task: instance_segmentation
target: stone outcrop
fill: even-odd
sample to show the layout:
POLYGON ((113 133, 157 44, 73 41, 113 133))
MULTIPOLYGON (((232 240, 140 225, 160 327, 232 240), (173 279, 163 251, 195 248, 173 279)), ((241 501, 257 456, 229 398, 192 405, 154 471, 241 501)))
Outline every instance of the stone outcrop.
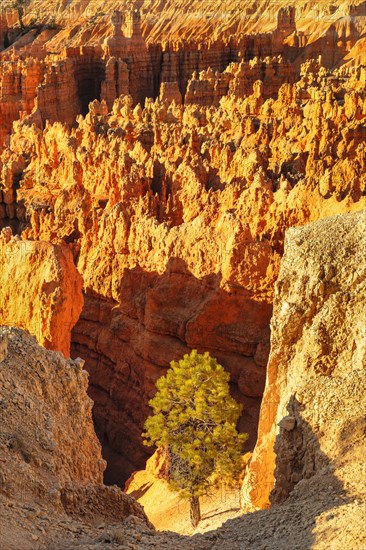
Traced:
POLYGON ((304 487, 304 482, 313 476, 332 472, 350 495, 360 489, 362 462, 361 436, 362 418, 366 409, 364 398, 366 353, 364 323, 366 313, 365 260, 366 210, 359 213, 325 219, 301 228, 290 229, 287 234, 285 250, 277 283, 272 323, 271 352, 268 365, 266 387, 261 407, 258 439, 250 466, 243 485, 243 506, 245 510, 260 508, 284 501, 295 487, 304 487))
MULTIPOLYGON (((48 5, 37 2, 46 19, 33 23, 27 8, 22 21, 7 18, 8 41, 0 55, 1 90, 0 228, 9 227, 26 242, 68 246, 66 271, 75 274, 74 262, 83 280, 85 305, 72 335, 72 353, 83 356, 91 376, 90 392, 95 401, 95 423, 109 464, 106 479, 122 481, 146 460, 146 451, 139 438, 156 380, 173 360, 192 348, 211 351, 231 374, 233 395, 246 406, 239 428, 250 433, 248 448, 254 448, 259 406, 265 383, 274 283, 277 278, 286 228, 335 214, 359 210, 365 206, 365 69, 351 59, 364 27, 359 11, 348 13, 341 2, 334 1, 334 11, 315 24, 307 1, 296 14, 281 1, 268 11, 242 2, 233 1, 230 11, 214 3, 190 2, 187 18, 178 17, 176 3, 134 4, 119 13, 120 3, 109 2, 108 14, 97 13, 101 3, 62 2, 51 21, 48 5), (347 66, 334 68, 347 58, 347 66)), ((47 326, 43 342, 53 348, 54 330, 47 326)), ((65 333, 57 343, 66 353, 69 336, 65 333)), ((72 318, 75 322, 79 312, 75 306, 72 318)))
MULTIPOLYGON (((152 67, 150 55, 145 41, 141 32, 141 19, 140 12, 137 5, 131 4, 124 13, 117 11, 114 12, 111 19, 113 29, 110 37, 106 38, 103 47, 106 58, 114 57, 125 61, 127 71, 126 75, 129 81, 128 91, 136 102, 143 103, 146 97, 152 97, 154 93, 151 85, 152 81, 152 67)), ((118 83, 121 77, 120 73, 115 80, 118 83)), ((124 92, 120 91, 113 99, 114 99, 124 92)))
POLYGON ((8 48, 11 43, 16 40, 17 36, 19 35, 19 31, 18 27, 19 21, 17 10, 13 9, 9 8, 10 9, 2 9, 0 16, 0 51, 4 49, 8 48))
POLYGON ((40 83, 43 77, 43 68, 41 63, 38 59, 30 58, 24 61, 18 60, 14 55, 11 59, 6 61, 0 65, 0 134, 0 146, 2 145, 8 133, 10 132, 13 122, 18 119, 24 114, 31 114, 35 104, 36 90, 40 83))
POLYGON ((139 438, 156 380, 173 360, 192 348, 210 351, 231 374, 234 395, 246 405, 240 428, 252 434, 247 445, 253 448, 256 438, 257 415, 265 381, 265 370, 269 349, 269 323, 272 312, 273 286, 278 274, 286 228, 335 214, 365 208, 365 162, 363 146, 365 107, 364 71, 344 69, 330 73, 316 61, 309 61, 301 67, 299 81, 283 84, 275 97, 266 98, 265 85, 258 79, 244 98, 228 92, 216 106, 182 105, 177 101, 147 100, 143 110, 129 97, 120 98, 110 107, 105 101, 92 103, 89 115, 79 118, 73 130, 57 122, 41 131, 26 121, 15 123, 14 132, 1 158, 4 166, 1 185, 15 205, 22 204, 28 225, 21 235, 25 238, 55 243, 62 239, 68 244, 84 283, 85 306, 72 335, 72 352, 85 358, 91 377, 91 394, 94 400, 97 431, 109 459, 108 480, 117 481, 145 463, 146 451, 139 438))
POLYGON ((61 351, 65 356, 70 357, 70 348, 71 330, 78 320, 83 306, 82 287, 82 280, 75 267, 71 252, 65 244, 55 245, 45 242, 27 241, 12 237, 11 230, 7 228, 2 230, 0 237, 0 325, 20 326, 27 330, 36 337, 39 343, 50 349, 61 351))
MULTIPOLYGON (((148 522, 141 506, 115 487, 106 487, 101 483, 105 462, 102 458, 100 444, 95 434, 92 419, 92 402, 87 395, 88 375, 83 369, 84 362, 80 359, 74 361, 64 359, 60 353, 48 351, 36 344, 35 340, 20 329, 0 327, 0 375, 1 401, 0 416, 1 420, 0 453, 1 459, 0 482, 1 532, 6 534, 8 527, 4 519, 3 511, 12 506, 13 520, 18 506, 32 510, 40 510, 33 523, 41 521, 39 515, 41 509, 52 517, 67 520, 68 516, 85 522, 102 521, 107 523, 120 522, 129 515, 142 519, 141 523, 147 526, 148 522)), ((19 530, 24 529, 26 524, 23 516, 19 530)), ((17 543, 10 542, 9 548, 13 548, 17 543)), ((33 534, 33 545, 38 538, 33 534)), ((30 547, 22 544, 22 548, 30 547)), ((40 535, 46 532, 41 530, 40 535)))

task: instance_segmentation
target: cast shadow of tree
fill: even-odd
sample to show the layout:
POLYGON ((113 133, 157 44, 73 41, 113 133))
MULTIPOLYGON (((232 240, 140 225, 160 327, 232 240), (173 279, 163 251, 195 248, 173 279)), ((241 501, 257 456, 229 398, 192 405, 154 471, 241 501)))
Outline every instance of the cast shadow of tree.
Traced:
MULTIPOLYGON (((276 454, 275 475, 275 484, 270 496, 272 505, 270 509, 249 513, 226 522, 215 532, 219 538, 221 534, 227 539, 230 530, 236 538, 235 548, 242 550, 254 550, 276 548, 306 550, 313 548, 316 541, 314 530, 316 518, 325 512, 339 506, 344 506, 351 501, 342 483, 334 473, 335 465, 332 460, 321 451, 318 438, 312 427, 302 416, 302 406, 293 395, 289 401, 287 408, 291 420, 286 426, 291 428, 291 421, 295 419, 293 430, 281 427, 274 446, 276 454)), ((220 544, 219 540, 209 548, 219 548, 220 544)))

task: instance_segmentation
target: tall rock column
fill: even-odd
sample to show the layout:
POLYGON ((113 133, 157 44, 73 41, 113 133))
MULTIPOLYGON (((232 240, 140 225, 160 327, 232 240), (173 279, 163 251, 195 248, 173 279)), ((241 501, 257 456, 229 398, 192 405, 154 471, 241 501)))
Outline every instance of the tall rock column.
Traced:
POLYGON ((141 32, 141 18, 140 13, 136 6, 132 4, 125 17, 125 24, 124 31, 125 35, 128 40, 128 53, 126 61, 128 66, 129 74, 129 91, 135 103, 139 103, 143 104, 146 97, 153 97, 154 93, 152 64, 150 54, 141 32))

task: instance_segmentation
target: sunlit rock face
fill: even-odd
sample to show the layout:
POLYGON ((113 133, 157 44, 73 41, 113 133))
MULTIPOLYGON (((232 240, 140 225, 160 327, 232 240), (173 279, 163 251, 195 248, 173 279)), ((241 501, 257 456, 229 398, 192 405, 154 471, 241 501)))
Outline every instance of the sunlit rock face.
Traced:
MULTIPOLYGON (((17 15, 9 12, 0 57, 0 229, 9 227, 24 241, 51 247, 50 257, 62 251, 64 266, 57 276, 55 298, 34 302, 30 285, 22 287, 22 303, 34 304, 36 315, 47 310, 51 325, 41 325, 41 341, 68 354, 70 337, 72 355, 84 356, 90 376, 90 393, 95 401, 94 420, 108 463, 106 480, 122 482, 135 468, 143 466, 147 455, 139 437, 157 379, 171 363, 193 348, 210 351, 231 374, 232 394, 246 406, 239 428, 250 433, 248 449, 255 446, 259 408, 266 377, 274 287, 278 275, 286 228, 337 214, 365 208, 365 69, 361 65, 362 16, 356 11, 351 16, 343 4, 335 2, 333 13, 311 16, 310 1, 297 13, 278 2, 276 10, 260 16, 242 1, 245 18, 237 18, 235 0, 229 17, 206 18, 207 5, 202 14, 180 19, 174 2, 151 4, 139 3, 123 11, 118 1, 99 14, 97 1, 85 11, 83 3, 70 2, 57 10, 48 26, 21 32, 17 15)), ((38 294, 38 273, 49 268, 44 263, 23 276, 32 277, 38 294)), ((31 14, 26 10, 21 23, 30 26, 31 14)), ((47 19, 50 6, 37 1, 47 19)), ((191 2, 192 12, 198 11, 198 2, 191 2)))
POLYGON ((5 228, 0 235, 0 325, 14 325, 24 328, 37 338, 40 344, 50 349, 61 351, 66 357, 70 357, 70 334, 71 330, 78 320, 83 307, 82 280, 74 265, 72 254, 67 246, 35 241, 28 241, 13 237, 10 228, 5 228))
POLYGON ((243 487, 243 507, 247 510, 265 507, 285 500, 297 484, 321 472, 337 471, 337 478, 349 492, 355 489, 359 480, 355 474, 361 466, 360 432, 365 405, 364 399, 366 350, 364 334, 364 321, 366 312, 365 263, 364 252, 365 248, 366 210, 358 213, 332 217, 298 228, 290 229, 287 234, 284 254, 276 287, 272 323, 271 352, 268 365, 266 386, 261 407, 258 440, 243 487))

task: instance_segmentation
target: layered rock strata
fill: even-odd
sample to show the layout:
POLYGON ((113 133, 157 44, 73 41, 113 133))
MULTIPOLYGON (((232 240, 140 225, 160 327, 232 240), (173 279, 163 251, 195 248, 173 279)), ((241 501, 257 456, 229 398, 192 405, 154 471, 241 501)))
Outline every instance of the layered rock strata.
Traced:
MULTIPOLYGON (((337 42, 332 35, 334 30, 338 31, 336 38, 340 39, 347 48, 353 45, 362 34, 365 13, 363 0, 356 0, 351 4, 342 0, 333 0, 332 4, 307 0, 295 6, 283 0, 269 4, 264 0, 254 3, 250 0, 233 0, 229 3, 218 0, 203 3, 199 0, 191 0, 183 6, 175 0, 168 0, 164 3, 147 0, 141 0, 130 4, 130 27, 133 19, 132 12, 137 9, 141 10, 142 30, 149 43, 178 40, 188 41, 193 38, 202 43, 224 37, 247 35, 253 40, 256 33, 256 42, 262 46, 269 35, 274 34, 283 39, 289 37, 294 42, 304 40, 314 44, 329 32, 331 40, 327 39, 329 45, 335 49, 337 42), (339 30, 339 22, 344 28, 339 30)), ((46 0, 39 0, 36 5, 32 2, 25 6, 24 25, 28 25, 35 20, 40 24, 57 25, 63 30, 54 40, 54 46, 72 42, 74 44, 82 39, 84 43, 94 43, 111 30, 106 13, 121 9, 121 1, 111 0, 107 4, 101 0, 85 3, 73 0, 67 3, 60 3, 52 10, 46 0)), ((10 10, 6 14, 8 24, 19 25, 17 14, 10 10)), ((13 41, 13 36, 9 36, 6 44, 13 41)))

